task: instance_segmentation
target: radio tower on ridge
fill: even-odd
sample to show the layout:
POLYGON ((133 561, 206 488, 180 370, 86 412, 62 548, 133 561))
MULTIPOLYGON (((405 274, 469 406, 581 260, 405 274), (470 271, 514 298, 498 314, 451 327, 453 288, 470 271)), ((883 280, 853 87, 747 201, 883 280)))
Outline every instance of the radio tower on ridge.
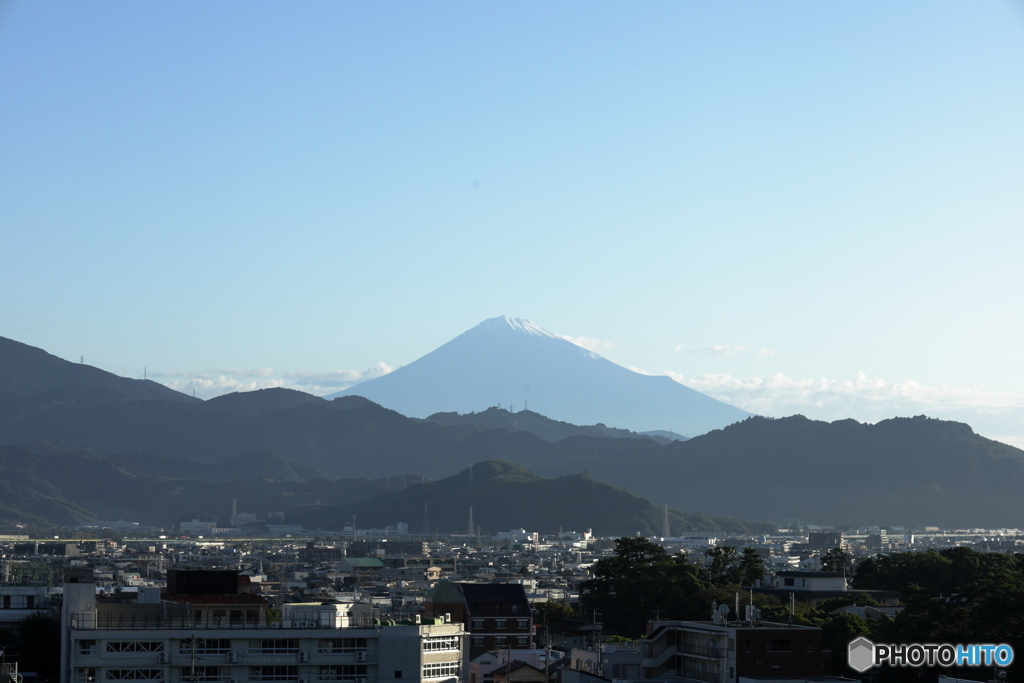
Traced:
POLYGON ((664 509, 664 513, 662 535, 663 538, 667 538, 671 537, 670 531, 669 514, 668 506, 669 505, 665 504, 664 509))
POLYGON ((471 537, 475 535, 475 526, 473 520, 473 510, 472 506, 469 507, 468 530, 467 535, 471 537))

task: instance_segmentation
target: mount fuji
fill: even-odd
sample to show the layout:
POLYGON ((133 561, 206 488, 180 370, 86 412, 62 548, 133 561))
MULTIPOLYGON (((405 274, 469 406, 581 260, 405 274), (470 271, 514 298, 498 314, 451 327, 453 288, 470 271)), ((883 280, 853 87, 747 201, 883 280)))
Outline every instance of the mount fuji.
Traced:
POLYGON ((600 423, 636 431, 663 429, 693 437, 747 418, 751 414, 686 387, 666 376, 650 376, 634 372, 549 332, 529 320, 504 316, 487 320, 413 362, 390 373, 325 397, 329 399, 347 395, 358 395, 411 417, 423 418, 438 412, 477 412, 499 404, 529 408, 548 417, 581 425, 600 423))

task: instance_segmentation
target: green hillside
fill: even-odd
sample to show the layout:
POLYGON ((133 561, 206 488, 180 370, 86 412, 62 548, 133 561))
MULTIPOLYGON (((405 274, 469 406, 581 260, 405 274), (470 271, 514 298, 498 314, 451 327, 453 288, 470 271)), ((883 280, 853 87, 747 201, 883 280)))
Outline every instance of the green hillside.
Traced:
MULTIPOLYGON (((397 491, 382 493, 368 499, 336 505, 325 505, 297 508, 289 513, 289 519, 308 528, 339 529, 351 524, 353 514, 361 527, 381 527, 405 520, 413 530, 421 527, 426 505, 431 533, 436 528, 443 533, 467 533, 469 508, 473 508, 474 521, 487 534, 519 527, 549 534, 562 529, 584 530, 591 527, 597 535, 658 535, 662 532, 664 509, 643 498, 618 487, 598 481, 585 473, 546 479, 514 463, 497 460, 490 460, 476 464, 454 476, 397 491)), ((774 525, 677 510, 669 510, 671 534, 680 534, 693 529, 753 533, 771 532, 774 525)))

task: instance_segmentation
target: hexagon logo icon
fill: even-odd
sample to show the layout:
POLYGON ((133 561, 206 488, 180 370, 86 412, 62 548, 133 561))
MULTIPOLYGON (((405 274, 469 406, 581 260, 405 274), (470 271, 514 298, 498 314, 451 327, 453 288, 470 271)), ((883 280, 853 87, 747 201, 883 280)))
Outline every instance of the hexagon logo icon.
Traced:
POLYGON ((873 666, 874 662, 874 643, 863 637, 859 637, 849 643, 848 650, 848 665, 856 671, 862 673, 873 666))

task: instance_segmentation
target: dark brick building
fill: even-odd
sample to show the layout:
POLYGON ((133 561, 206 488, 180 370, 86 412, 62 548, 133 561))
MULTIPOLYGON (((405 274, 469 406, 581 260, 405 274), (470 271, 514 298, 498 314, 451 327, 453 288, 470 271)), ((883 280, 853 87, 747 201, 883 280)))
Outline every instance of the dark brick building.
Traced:
POLYGON ((470 634, 471 651, 503 649, 534 649, 534 628, 531 609, 522 584, 496 583, 457 583, 441 580, 427 593, 425 603, 427 617, 443 617, 446 613, 451 615, 451 621, 464 623, 470 634))

